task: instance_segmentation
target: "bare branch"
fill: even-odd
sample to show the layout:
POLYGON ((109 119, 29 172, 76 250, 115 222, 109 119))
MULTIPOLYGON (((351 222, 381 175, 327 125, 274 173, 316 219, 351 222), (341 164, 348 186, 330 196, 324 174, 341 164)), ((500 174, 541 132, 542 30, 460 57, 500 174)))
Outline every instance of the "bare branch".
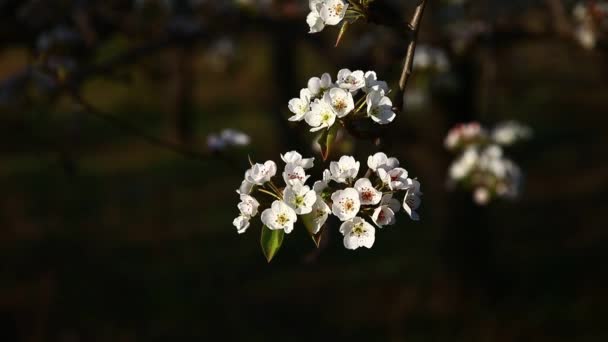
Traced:
POLYGON ((419 28, 424 11, 427 4, 427 0, 421 0, 415 10, 413 17, 408 25, 410 32, 411 38, 408 46, 404 64, 399 83, 400 90, 404 93, 408 80, 412 73, 412 69, 413 65, 414 57, 417 41, 419 28))

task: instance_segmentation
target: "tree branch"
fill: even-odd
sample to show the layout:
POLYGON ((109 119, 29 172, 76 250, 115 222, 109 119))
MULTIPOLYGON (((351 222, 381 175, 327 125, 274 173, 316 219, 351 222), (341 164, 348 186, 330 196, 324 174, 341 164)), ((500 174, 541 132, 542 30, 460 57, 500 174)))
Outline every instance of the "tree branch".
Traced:
POLYGON ((413 64, 419 29, 422 17, 426 6, 428 1, 426 0, 421 0, 416 8, 413 16, 408 25, 410 32, 411 38, 409 42, 405 59, 399 83, 400 90, 404 93, 408 80, 412 73, 413 64))

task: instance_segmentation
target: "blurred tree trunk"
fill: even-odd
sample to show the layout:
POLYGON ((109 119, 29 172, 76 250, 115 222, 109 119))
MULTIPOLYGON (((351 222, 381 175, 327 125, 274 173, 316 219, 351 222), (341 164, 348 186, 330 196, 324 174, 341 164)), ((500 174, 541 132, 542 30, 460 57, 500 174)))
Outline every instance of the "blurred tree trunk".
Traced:
POLYGON ((191 47, 186 46, 172 49, 170 53, 169 80, 169 112, 171 119, 173 130, 173 135, 177 141, 185 144, 189 144, 193 142, 194 134, 194 126, 195 120, 193 106, 194 68, 194 54, 191 47))

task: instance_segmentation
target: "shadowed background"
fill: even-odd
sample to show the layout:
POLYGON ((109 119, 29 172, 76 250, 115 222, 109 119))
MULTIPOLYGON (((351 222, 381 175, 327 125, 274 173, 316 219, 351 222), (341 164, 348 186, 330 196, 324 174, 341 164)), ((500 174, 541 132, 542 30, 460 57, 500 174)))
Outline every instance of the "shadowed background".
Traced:
MULTIPOLYGON (((337 28, 328 26, 321 34, 307 35, 307 1, 252 2, 242 7, 229 2, 99 1, 0 1, 0 258, 0 340, 5 341, 96 341, 267 340, 478 341, 606 341, 607 280, 605 271, 608 212, 608 179, 607 128, 608 67, 605 47, 586 51, 553 23, 557 20, 548 4, 555 2, 470 1, 468 6, 432 0, 423 20, 419 43, 445 48, 452 64, 446 72, 416 71, 405 98, 407 110, 399 115, 382 142, 382 151, 399 158, 406 169, 421 181, 424 194, 420 223, 399 215, 397 225, 379 230, 372 250, 345 250, 334 222, 323 248, 317 251, 302 226, 296 226, 271 264, 267 264, 259 248, 259 221, 241 236, 230 223, 238 213, 236 192, 248 165, 247 154, 260 163, 294 148, 316 158, 313 179, 327 166, 311 148, 312 135, 301 125, 288 124, 287 103, 311 77, 343 68, 374 70, 396 90, 407 38, 380 26, 356 23, 338 48, 333 48, 337 28), (534 129, 534 139, 508 151, 526 174, 523 196, 516 202, 497 201, 486 207, 474 206, 469 193, 447 192, 444 181, 451 156, 443 149, 443 138, 452 124, 476 119, 489 126, 508 118, 522 121, 534 129), (206 135, 231 127, 251 135, 251 146, 214 155, 206 150, 206 135), (484 30, 470 29, 481 20, 484 30)), ((362 161, 378 147, 371 141, 353 140, 346 132, 333 155, 352 154, 362 161)), ((405 22, 416 2, 388 1, 399 8, 405 22)), ((573 2, 563 1, 567 19, 573 2)))

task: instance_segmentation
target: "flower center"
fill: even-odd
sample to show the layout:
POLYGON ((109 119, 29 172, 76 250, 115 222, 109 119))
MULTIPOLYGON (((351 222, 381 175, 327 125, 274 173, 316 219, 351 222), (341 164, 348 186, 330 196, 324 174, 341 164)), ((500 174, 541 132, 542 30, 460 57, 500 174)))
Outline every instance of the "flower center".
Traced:
POLYGON ((328 112, 324 112, 322 115, 322 122, 327 123, 330 119, 331 118, 331 114, 328 112))
POLYGON ((340 3, 338 3, 332 8, 333 12, 333 14, 337 16, 343 11, 344 7, 344 5, 340 3))
POLYGON ((276 217, 275 222, 280 226, 285 226, 290 221, 286 214, 285 213, 281 213, 276 217))
POLYGON ((364 228, 363 224, 359 223, 354 226, 351 232, 351 235, 357 235, 357 237, 361 237, 360 236, 365 234, 366 232, 365 228, 364 228))
POLYGON ((296 196, 295 199, 294 204, 298 207, 303 206, 304 204, 304 197, 302 196, 296 196))
POLYGON ((334 103, 334 108, 340 111, 346 109, 347 106, 345 100, 342 98, 338 98, 334 103))
POLYGON ((362 191, 361 196, 364 201, 368 201, 368 202, 373 200, 373 196, 374 196, 373 192, 368 188, 366 188, 362 191))
POLYGON ((346 212, 349 212, 354 210, 355 204, 353 200, 349 198, 347 199, 345 199, 342 204, 343 204, 343 207, 346 212))

